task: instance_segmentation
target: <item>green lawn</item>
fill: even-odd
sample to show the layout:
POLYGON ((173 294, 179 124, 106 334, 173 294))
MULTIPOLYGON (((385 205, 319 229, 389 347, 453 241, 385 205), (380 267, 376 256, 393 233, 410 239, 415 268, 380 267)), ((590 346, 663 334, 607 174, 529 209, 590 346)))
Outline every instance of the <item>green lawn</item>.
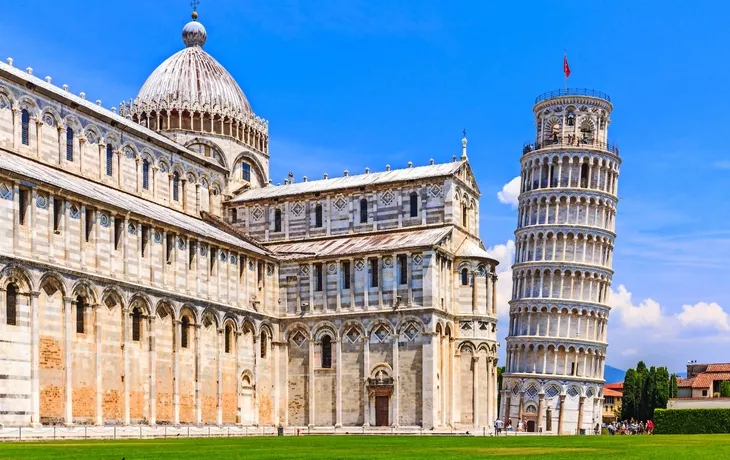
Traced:
POLYGON ((522 459, 535 457, 541 459, 612 459, 681 459, 730 458, 730 435, 710 435, 662 436, 521 437, 499 437, 365 436, 334 436, 243 438, 128 440, 120 441, 83 441, 0 443, 0 459, 113 459, 117 460, 160 459, 198 459, 215 460, 238 459, 412 459, 416 460, 457 458, 522 459))

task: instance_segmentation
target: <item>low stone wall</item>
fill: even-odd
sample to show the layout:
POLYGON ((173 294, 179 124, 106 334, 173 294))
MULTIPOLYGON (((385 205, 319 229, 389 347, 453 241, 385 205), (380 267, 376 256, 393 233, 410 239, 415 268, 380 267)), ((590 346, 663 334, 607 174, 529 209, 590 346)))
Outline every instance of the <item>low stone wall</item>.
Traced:
MULTIPOLYGON (((235 437, 258 436, 277 436, 277 428, 272 426, 193 426, 78 426, 70 427, 62 426, 20 427, 0 428, 0 441, 45 441, 77 439, 129 439, 199 437, 235 437)), ((329 435, 402 435, 417 436, 421 435, 442 436, 494 436, 493 430, 484 427, 477 430, 455 429, 448 428, 431 430, 425 430, 420 427, 360 427, 355 426, 339 428, 325 427, 318 428, 298 427, 288 427, 284 429, 284 436, 329 435)), ((499 436, 550 436, 555 434, 549 433, 503 432, 499 436)))
POLYGON ((730 409, 730 398, 674 398, 668 400, 667 409, 730 409))

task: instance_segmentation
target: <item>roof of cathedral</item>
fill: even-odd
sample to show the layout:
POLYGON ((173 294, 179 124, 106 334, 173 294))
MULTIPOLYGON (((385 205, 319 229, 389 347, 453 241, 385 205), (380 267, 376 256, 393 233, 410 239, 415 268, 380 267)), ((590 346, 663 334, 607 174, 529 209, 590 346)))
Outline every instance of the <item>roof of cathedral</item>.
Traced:
POLYGON ((486 259, 493 260, 486 251, 483 247, 480 242, 470 237, 466 237, 465 239, 455 252, 456 256, 461 258, 480 259, 486 259))
POLYGON ((346 175, 341 177, 301 182, 290 184, 250 189, 241 193, 231 201, 236 202, 242 202, 301 194, 346 189, 397 182, 454 175, 465 162, 462 161, 428 165, 393 170, 355 175, 346 175))
POLYGON ((132 211, 135 213, 177 228, 196 233, 209 238, 259 254, 270 255, 267 251, 255 245, 234 236, 204 221, 155 203, 92 181, 86 180, 70 173, 41 164, 29 159, 0 150, 0 170, 5 170, 58 188, 114 207, 132 211))
POLYGON ((131 107, 132 111, 139 110, 181 110, 197 111, 241 120, 253 117, 253 111, 244 93, 229 72, 209 54, 202 49, 207 39, 207 33, 203 25, 196 20, 196 13, 194 19, 184 26, 182 36, 186 47, 170 57, 157 67, 144 83, 131 107))
POLYGON ((223 169, 219 163, 194 152, 175 142, 167 137, 139 124, 135 123, 124 116, 102 106, 100 101, 94 103, 69 91, 67 86, 59 87, 51 83, 49 77, 45 80, 33 75, 30 67, 25 71, 0 61, 0 71, 6 72, 12 77, 10 81, 22 80, 24 85, 31 84, 42 92, 49 94, 55 99, 62 98, 62 103, 67 104, 63 98, 80 107, 87 113, 91 113, 94 117, 106 117, 115 123, 133 132, 137 131, 140 138, 147 138, 181 155, 193 158, 198 162, 217 169, 223 169))
POLYGON ((319 239, 308 240, 267 245, 267 248, 283 259, 296 259, 337 256, 341 257, 355 254, 388 251, 402 251, 411 248, 419 248, 437 245, 452 231, 453 227, 447 226, 420 230, 398 231, 357 236, 348 235, 342 237, 323 240, 319 239))

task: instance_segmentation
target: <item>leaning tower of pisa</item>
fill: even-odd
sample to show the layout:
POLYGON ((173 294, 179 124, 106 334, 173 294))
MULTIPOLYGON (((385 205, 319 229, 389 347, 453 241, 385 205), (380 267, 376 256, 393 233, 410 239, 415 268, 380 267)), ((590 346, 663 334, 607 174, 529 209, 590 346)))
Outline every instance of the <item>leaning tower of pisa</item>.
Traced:
POLYGON ((617 147, 608 141, 608 129, 612 107, 609 96, 596 91, 567 89, 537 96, 533 110, 536 124, 536 138, 524 146, 521 159, 521 185, 517 228, 515 232, 516 246, 505 374, 503 378, 501 413, 506 425, 511 421, 516 430, 519 420, 523 421, 524 430, 571 434, 584 430, 590 434, 602 418, 603 375, 607 344, 608 301, 611 283, 618 181, 620 160, 617 147))

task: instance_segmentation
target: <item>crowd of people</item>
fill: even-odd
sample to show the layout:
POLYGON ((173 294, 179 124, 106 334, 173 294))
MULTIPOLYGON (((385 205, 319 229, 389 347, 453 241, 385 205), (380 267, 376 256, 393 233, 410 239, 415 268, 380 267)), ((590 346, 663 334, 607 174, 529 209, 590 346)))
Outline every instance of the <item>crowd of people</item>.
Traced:
POLYGON ((652 420, 649 420, 645 422, 632 420, 626 421, 617 421, 607 425, 606 427, 610 435, 629 435, 652 434, 654 429, 654 424, 652 420))

